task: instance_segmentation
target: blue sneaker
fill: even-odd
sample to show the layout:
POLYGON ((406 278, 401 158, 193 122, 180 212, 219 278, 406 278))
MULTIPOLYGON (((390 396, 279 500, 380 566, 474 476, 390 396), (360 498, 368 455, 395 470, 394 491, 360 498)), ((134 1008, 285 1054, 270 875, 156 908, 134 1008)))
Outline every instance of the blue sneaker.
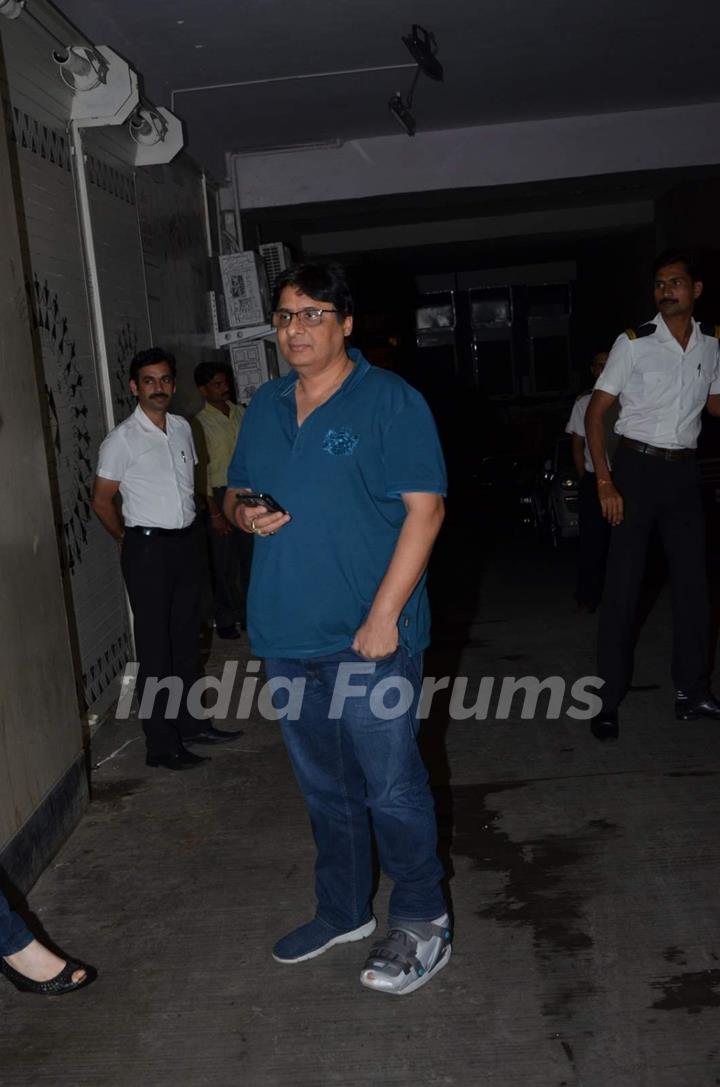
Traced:
POLYGON ((277 942, 271 954, 275 960, 282 963, 293 963, 302 962, 319 956, 334 945, 362 940, 372 934, 376 927, 377 922, 374 916, 361 926, 350 930, 340 930, 318 918, 292 931, 277 942))

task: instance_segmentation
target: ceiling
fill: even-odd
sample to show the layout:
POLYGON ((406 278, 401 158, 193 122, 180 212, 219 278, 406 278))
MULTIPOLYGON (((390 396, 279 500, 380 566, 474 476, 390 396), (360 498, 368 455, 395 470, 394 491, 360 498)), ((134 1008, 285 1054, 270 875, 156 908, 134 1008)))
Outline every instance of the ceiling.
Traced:
POLYGON ((170 106, 186 122, 189 152, 221 181, 225 175, 224 154, 281 146, 393 134, 400 131, 386 104, 395 91, 408 92, 414 64, 401 39, 416 22, 434 31, 446 76, 442 85, 421 75, 413 103, 419 132, 507 121, 647 108, 720 100, 720 69, 716 50, 720 31, 720 4, 715 0, 656 0, 650 5, 631 0, 601 0, 594 4, 572 0, 511 0, 487 6, 466 0, 393 0, 296 0, 291 4, 276 0, 121 0, 58 0, 57 6, 96 44, 107 44, 126 57, 144 78, 146 94, 158 104, 170 106))

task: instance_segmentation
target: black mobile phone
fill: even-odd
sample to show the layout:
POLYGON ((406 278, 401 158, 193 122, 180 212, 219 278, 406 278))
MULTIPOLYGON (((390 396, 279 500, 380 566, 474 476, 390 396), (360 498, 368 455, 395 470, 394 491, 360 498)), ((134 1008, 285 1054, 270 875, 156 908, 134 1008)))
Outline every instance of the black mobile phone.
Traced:
POLYGON ((237 503, 251 507, 264 506, 268 512, 285 514, 287 512, 271 495, 264 493, 240 493, 236 499, 237 503))

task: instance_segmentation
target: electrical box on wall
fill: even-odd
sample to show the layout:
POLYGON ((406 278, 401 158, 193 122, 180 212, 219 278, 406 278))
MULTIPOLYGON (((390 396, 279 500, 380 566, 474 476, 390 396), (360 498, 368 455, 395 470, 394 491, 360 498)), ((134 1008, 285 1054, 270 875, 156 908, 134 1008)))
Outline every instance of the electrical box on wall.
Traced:
POLYGON ((250 400, 261 384, 280 375, 276 345, 268 340, 258 340, 249 343, 233 345, 229 348, 232 368, 235 381, 238 401, 246 403, 250 400))
POLYGON ((267 322, 242 328, 228 329, 224 314, 224 302, 222 296, 218 299, 214 291, 209 291, 207 295, 208 314, 211 331, 211 339, 210 346, 217 348, 222 348, 234 343, 244 342, 266 336, 271 335, 273 331, 272 326, 267 322))

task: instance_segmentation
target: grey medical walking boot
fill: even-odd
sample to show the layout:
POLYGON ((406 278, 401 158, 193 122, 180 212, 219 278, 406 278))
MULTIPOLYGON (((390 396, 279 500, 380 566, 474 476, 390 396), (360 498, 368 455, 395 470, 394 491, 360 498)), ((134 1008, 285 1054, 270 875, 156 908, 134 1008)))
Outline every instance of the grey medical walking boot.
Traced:
POLYGON ((432 977, 446 966, 451 956, 451 937, 448 914, 444 915, 432 922, 393 922, 387 936, 373 947, 361 973, 360 982, 367 988, 393 995, 407 995, 427 983, 432 977))

